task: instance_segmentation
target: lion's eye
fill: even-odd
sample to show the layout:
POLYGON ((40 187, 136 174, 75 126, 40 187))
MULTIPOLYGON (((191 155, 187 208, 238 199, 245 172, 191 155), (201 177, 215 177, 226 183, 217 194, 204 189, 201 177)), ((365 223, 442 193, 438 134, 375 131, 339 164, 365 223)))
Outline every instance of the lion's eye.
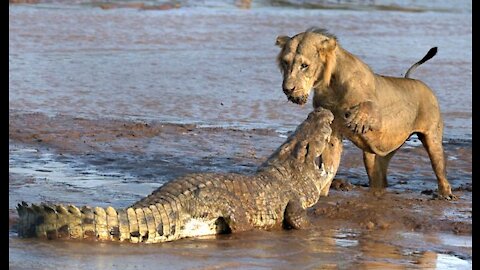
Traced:
POLYGON ((306 70, 309 66, 308 64, 303 63, 302 65, 301 63, 301 68, 302 70, 306 70))
POLYGON ((282 61, 282 66, 286 69, 288 66, 288 62, 286 61, 282 61))

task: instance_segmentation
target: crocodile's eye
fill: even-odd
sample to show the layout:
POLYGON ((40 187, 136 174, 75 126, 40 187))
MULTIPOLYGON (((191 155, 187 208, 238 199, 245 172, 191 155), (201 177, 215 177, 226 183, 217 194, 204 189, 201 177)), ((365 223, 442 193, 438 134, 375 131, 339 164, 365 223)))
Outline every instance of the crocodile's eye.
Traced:
POLYGON ((308 64, 303 63, 302 65, 301 63, 301 68, 302 70, 306 70, 309 66, 308 64))

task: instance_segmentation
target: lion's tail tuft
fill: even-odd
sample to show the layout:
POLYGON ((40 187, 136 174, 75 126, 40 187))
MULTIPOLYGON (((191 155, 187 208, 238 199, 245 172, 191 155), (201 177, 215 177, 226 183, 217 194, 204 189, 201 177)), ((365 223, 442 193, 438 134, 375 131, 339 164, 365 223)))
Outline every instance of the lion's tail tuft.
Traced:
POLYGON ((407 71, 404 77, 406 78, 410 78, 410 73, 411 73, 419 66, 430 59, 435 56, 438 50, 438 48, 433 46, 421 60, 411 66, 407 71))

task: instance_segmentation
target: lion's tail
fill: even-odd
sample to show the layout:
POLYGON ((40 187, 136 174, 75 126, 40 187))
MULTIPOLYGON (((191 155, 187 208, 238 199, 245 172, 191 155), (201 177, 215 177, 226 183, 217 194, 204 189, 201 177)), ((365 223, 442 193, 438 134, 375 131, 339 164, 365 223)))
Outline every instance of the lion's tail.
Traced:
POLYGON ((438 50, 438 48, 433 46, 421 60, 411 66, 407 71, 404 77, 406 78, 410 78, 410 73, 412 72, 419 66, 430 59, 435 56, 438 50))

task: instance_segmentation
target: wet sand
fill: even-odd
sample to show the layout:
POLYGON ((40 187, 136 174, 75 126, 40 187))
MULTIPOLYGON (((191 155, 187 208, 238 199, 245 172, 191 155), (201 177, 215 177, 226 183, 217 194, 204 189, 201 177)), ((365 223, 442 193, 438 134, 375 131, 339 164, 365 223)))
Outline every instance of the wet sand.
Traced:
POLYGON ((9 206, 11 228, 9 232, 9 265, 11 269, 370 269, 472 269, 472 263, 472 45, 471 4, 467 1, 454 2, 378 1, 372 6, 365 4, 347 7, 331 6, 321 9, 312 1, 204 1, 175 1, 181 5, 166 10, 138 8, 165 3, 157 1, 122 2, 112 8, 93 1, 40 1, 36 5, 11 4, 9 10, 9 206), (416 71, 414 75, 432 87, 437 95, 445 122, 444 146, 447 159, 447 175, 458 200, 450 202, 433 199, 437 185, 427 154, 416 137, 411 138, 394 157, 389 168, 389 186, 384 193, 370 193, 360 151, 346 140, 341 165, 331 192, 310 210, 311 228, 298 231, 258 231, 153 245, 19 239, 15 232, 16 204, 22 200, 32 203, 48 202, 80 205, 125 207, 142 198, 169 180, 190 172, 236 172, 250 174, 276 149, 311 110, 310 103, 302 107, 289 103, 281 90, 281 75, 275 63, 278 48, 273 45, 277 34, 292 35, 311 26, 326 27, 336 34, 344 47, 364 60, 378 73, 399 76, 433 46, 439 46, 439 54, 416 71))

